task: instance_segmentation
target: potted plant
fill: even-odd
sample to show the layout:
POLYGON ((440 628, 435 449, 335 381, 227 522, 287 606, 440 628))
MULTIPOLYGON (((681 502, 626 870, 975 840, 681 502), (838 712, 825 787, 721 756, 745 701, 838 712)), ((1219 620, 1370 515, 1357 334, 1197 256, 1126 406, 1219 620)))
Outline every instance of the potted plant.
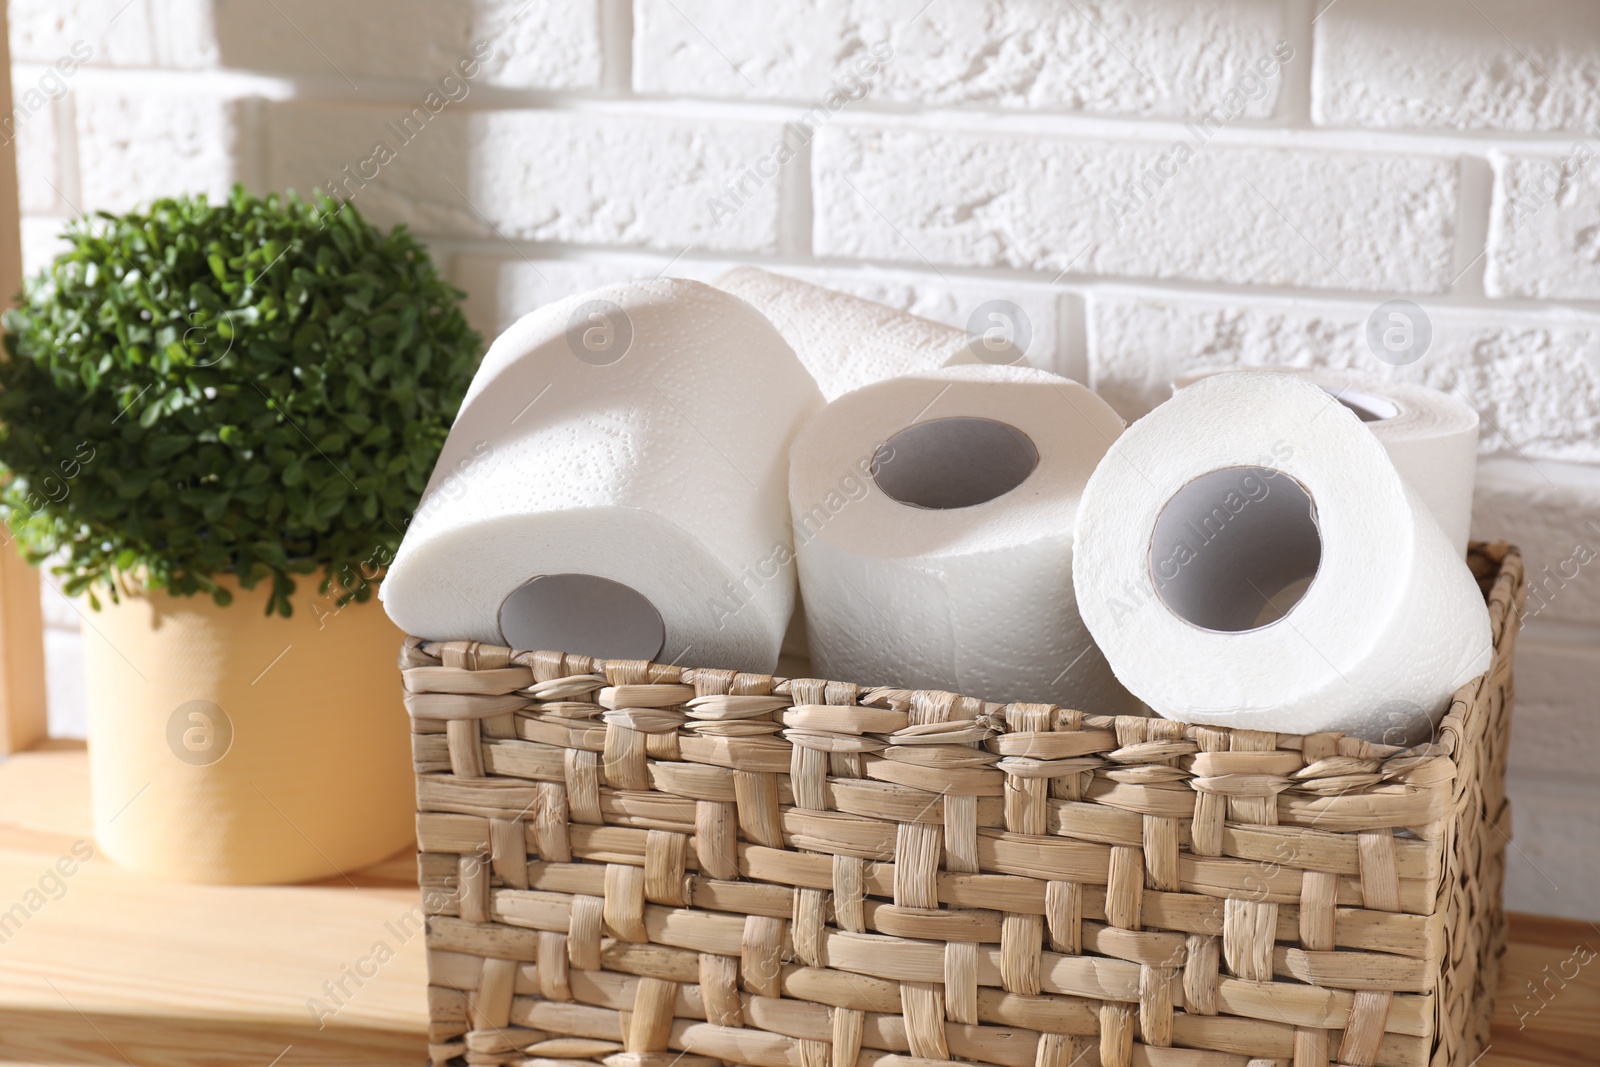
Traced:
POLYGON ((456 305, 462 295, 439 277, 425 250, 402 228, 384 234, 345 202, 252 196, 237 188, 224 204, 200 196, 162 200, 140 213, 79 219, 65 236, 70 248, 25 286, 19 307, 4 316, 6 360, 0 363, 0 461, 9 473, 0 501, 8 527, 34 562, 47 560, 63 594, 82 595, 94 818, 99 844, 116 862, 164 876, 210 882, 277 882, 326 877, 382 859, 410 841, 412 788, 407 730, 394 663, 401 638, 372 594, 430 474, 482 346, 456 305))

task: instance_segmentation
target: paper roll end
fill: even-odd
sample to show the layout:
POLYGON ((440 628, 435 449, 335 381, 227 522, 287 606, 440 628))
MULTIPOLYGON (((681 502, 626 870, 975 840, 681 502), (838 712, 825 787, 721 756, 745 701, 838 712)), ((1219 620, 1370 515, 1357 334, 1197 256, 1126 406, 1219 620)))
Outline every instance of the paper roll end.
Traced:
POLYGON ((944 510, 970 507, 996 499, 1023 484, 1039 464, 1039 450, 1026 433, 1009 423, 987 418, 957 416, 917 422, 890 436, 874 453, 870 473, 877 486, 892 499, 906 506, 929 510, 944 510))
POLYGON ((569 573, 535 576, 509 594, 498 608, 498 622, 504 645, 515 649, 563 651, 610 659, 655 660, 665 645, 665 627, 661 613, 650 600, 628 585, 594 575, 569 573))

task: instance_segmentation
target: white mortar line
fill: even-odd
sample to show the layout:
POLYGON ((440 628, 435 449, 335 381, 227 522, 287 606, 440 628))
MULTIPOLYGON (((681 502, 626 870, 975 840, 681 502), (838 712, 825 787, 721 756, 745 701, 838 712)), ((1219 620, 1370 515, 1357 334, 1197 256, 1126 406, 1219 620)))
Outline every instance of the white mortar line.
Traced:
MULTIPOLYGON (((1012 111, 980 108, 925 108, 875 103, 869 98, 856 104, 834 126, 860 125, 973 134, 1000 134, 1163 145, 1189 135, 1186 118, 1121 116, 1012 111)), ((1348 151, 1419 156, 1463 155, 1486 156, 1490 151, 1564 153, 1583 135, 1581 131, 1515 132, 1511 131, 1389 130, 1322 127, 1300 129, 1269 121, 1238 119, 1215 132, 1208 145, 1348 151)), ((189 71, 84 66, 74 77, 76 86, 130 93, 141 91, 208 92, 221 96, 259 95, 270 100, 300 100, 349 105, 375 105, 412 102, 434 85, 431 80, 363 80, 358 94, 336 76, 277 76, 232 70, 189 71)), ((477 82, 468 98, 453 106, 463 110, 541 110, 699 121, 718 121, 781 125, 814 100, 754 100, 608 95, 606 91, 566 92, 514 89, 477 82)), ((36 78, 49 68, 39 64, 16 64, 15 71, 20 78, 36 78)))
POLYGON ((795 145, 795 139, 785 136, 785 141, 796 148, 796 154, 780 171, 778 193, 779 202, 778 243, 787 258, 810 261, 813 257, 814 182, 812 172, 812 144, 795 145))
POLYGON ((169 4, 165 2, 150 2, 150 0, 138 0, 146 15, 146 22, 150 29, 152 53, 156 64, 163 67, 175 65, 176 52, 174 32, 169 17, 169 4))
POLYGON ((241 183, 253 193, 262 194, 270 191, 266 161, 266 125, 263 114, 264 106, 260 100, 252 98, 241 102, 241 119, 237 133, 242 150, 236 163, 241 183))
POLYGON ((1519 643, 1527 642, 1537 645, 1575 645, 1579 646, 1600 645, 1600 624, 1575 623, 1535 618, 1527 621, 1518 639, 1519 643))
MULTIPOLYGON (((1388 299, 1398 295, 1391 291, 1360 292, 1262 286, 1172 279, 1145 280, 1106 278, 1076 282, 1094 295, 1126 297, 1146 297, 1157 300, 1185 299, 1237 304, 1240 300, 1291 310, 1295 308, 1345 306, 1370 309, 1373 299, 1388 299)), ((1463 297, 1458 294, 1404 294, 1406 298, 1425 308, 1458 312, 1486 320, 1502 318, 1527 325, 1529 314, 1542 316, 1546 324, 1569 323, 1595 329, 1600 311, 1600 301, 1576 302, 1550 302, 1516 298, 1463 297)))
POLYGON ((1492 167, 1486 158, 1475 156, 1463 156, 1458 163, 1458 193, 1456 203, 1455 241, 1451 273, 1454 280, 1451 291, 1453 295, 1468 299, 1485 297, 1484 276, 1491 253, 1488 248, 1494 178, 1492 167))
POLYGON ((1069 290, 1057 298, 1060 345, 1055 369, 1064 376, 1087 385, 1089 378, 1089 318, 1087 305, 1082 293, 1069 290))
POLYGON ((57 143, 58 163, 61 185, 58 198, 67 201, 63 206, 69 215, 76 215, 78 211, 72 206, 83 204, 76 112, 76 94, 70 91, 55 103, 54 118, 57 124, 57 143))
POLYGON ((616 96, 626 96, 630 91, 632 81, 634 36, 632 0, 600 0, 598 12, 602 60, 602 86, 605 91, 616 96))
MULTIPOLYGON (((1068 274, 1052 284, 1053 272, 940 264, 941 272, 950 281, 988 285, 1007 284, 1077 293, 1092 299, 1097 296, 1146 297, 1155 300, 1210 300, 1235 306, 1241 303, 1289 308, 1341 306, 1369 310, 1374 301, 1396 297, 1395 291, 1297 288, 1176 278, 1146 279, 1133 277, 1068 274)), ((1489 320, 1501 318, 1527 326, 1529 314, 1539 315, 1544 325, 1567 323, 1591 329, 1599 328, 1600 301, 1542 301, 1520 298, 1463 297, 1453 293, 1427 294, 1408 293, 1403 296, 1426 308, 1467 313, 1489 320)), ((694 248, 681 258, 688 262, 745 262, 775 270, 798 269, 876 272, 944 284, 938 274, 910 262, 771 254, 747 251, 694 248)), ((619 247, 511 240, 511 244, 520 253, 536 260, 619 262, 632 258, 665 262, 678 251, 635 246, 619 247)), ((506 242, 496 239, 419 232, 419 238, 444 251, 508 258, 506 242)))
POLYGON ((1314 51, 1313 10, 1317 0, 1284 0, 1284 18, 1286 39, 1294 51, 1294 58, 1282 67, 1284 78, 1280 91, 1275 119, 1289 127, 1300 129, 1312 129, 1311 116, 1312 84, 1315 55, 1314 51))
POLYGON ((1584 463, 1543 459, 1523 460, 1485 459, 1479 466, 1479 475, 1492 474, 1498 477, 1526 478, 1532 485, 1553 485, 1585 492, 1594 491, 1600 498, 1600 467, 1584 463), (1535 469, 1535 474, 1529 475, 1530 467, 1535 469))

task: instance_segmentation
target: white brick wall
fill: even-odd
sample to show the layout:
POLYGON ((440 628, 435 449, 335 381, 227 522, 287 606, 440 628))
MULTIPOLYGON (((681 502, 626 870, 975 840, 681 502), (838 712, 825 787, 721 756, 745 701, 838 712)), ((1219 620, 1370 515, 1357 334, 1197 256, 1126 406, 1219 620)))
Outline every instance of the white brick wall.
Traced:
MULTIPOLYGON (((270 102, 264 107, 265 187, 309 193, 316 188, 351 200, 362 213, 384 225, 405 224, 421 234, 493 237, 489 224, 473 210, 467 164, 469 155, 466 115, 447 107, 434 114, 425 109, 421 92, 414 101, 389 105, 334 106, 326 102, 270 102), (391 159, 376 150, 381 143, 393 154, 391 159)), ((495 204, 489 210, 505 211, 506 204, 495 204)))
POLYGON ((218 197, 249 176, 250 147, 246 141, 251 102, 203 93, 189 93, 167 90, 136 93, 88 89, 75 93, 78 150, 78 182, 84 210, 126 211, 164 190, 199 191, 218 197))
POLYGON ((1538 613, 1523 633, 1512 781, 1519 839, 1510 880, 1513 906, 1600 918, 1591 857, 1600 854, 1594 701, 1600 678, 1600 8, 1585 0, 981 0, 540 0, 10 0, 15 88, 28 113, 14 120, 30 267, 54 253, 61 222, 80 210, 120 209, 175 191, 343 187, 374 220, 412 226, 467 292, 469 316, 490 335, 534 306, 607 280, 665 272, 707 279, 749 260, 963 326, 985 300, 1012 301, 1033 328, 1028 361, 1088 380, 1129 418, 1159 402, 1174 371, 1205 363, 1288 363, 1352 368, 1454 390, 1485 418, 1475 532, 1525 547, 1538 613), (1426 355, 1404 368, 1377 361, 1363 331, 1377 305, 1400 296, 1422 305, 1434 334, 1426 355))
POLYGON ((1551 774, 1581 779, 1592 776, 1592 769, 1600 759, 1600 736, 1579 713, 1584 707, 1593 708, 1593 683, 1600 669, 1600 651, 1588 646, 1540 638, 1538 624, 1524 630, 1518 651, 1516 720, 1513 732, 1517 740, 1510 757, 1512 772, 1531 776, 1551 774))
POLYGON ((156 60, 155 38, 152 27, 150 0, 15 0, 8 4, 12 63, 52 64, 63 55, 71 54, 73 44, 82 40, 92 51, 92 61, 99 64, 134 67, 148 66, 156 60))
POLYGON ((1025 133, 997 134, 873 126, 826 127, 818 137, 815 155, 816 251, 821 255, 918 264, 925 258, 959 267, 1020 269, 1051 276, 1062 272, 1274 286, 1377 290, 1412 293, 1442 291, 1450 281, 1456 211, 1456 164, 1451 158, 1199 145, 1192 134, 1152 144, 1065 140, 1025 133), (936 181, 909 181, 937 160, 936 181), (1193 153, 1185 163, 1178 145, 1193 153))
POLYGON ((1385 0, 1338 0, 1318 5, 1323 13, 1316 19, 1314 111, 1317 121, 1330 126, 1558 131, 1583 129, 1600 120, 1600 9, 1586 0, 1412 0, 1400 5, 1385 0))
POLYGON ((1542 615, 1523 630, 1517 656, 1517 695, 1508 781, 1513 807, 1513 848, 1508 851, 1507 894, 1513 908, 1588 918, 1600 912, 1600 851, 1592 847, 1598 798, 1593 770, 1600 755, 1600 732, 1594 727, 1595 685, 1600 676, 1600 653, 1591 642, 1571 643, 1560 626, 1541 625, 1542 615))
MULTIPOLYGON (((741 0, 639 0, 635 16, 635 87, 642 93, 812 102, 858 71, 854 64, 882 41, 892 56, 875 82, 880 99, 913 106, 970 106, 1028 110, 1195 117, 1215 106, 1241 69, 1271 54, 1274 44, 1285 37, 1285 10, 1279 5, 1233 0, 1202 4, 1179 0, 1075 5, 1049 0, 966 0, 962 3, 927 5, 925 0, 826 0, 820 3, 754 4, 741 0)), ((1244 109, 1250 118, 1270 117, 1279 96, 1279 83, 1269 79, 1244 109)))
POLYGON ((1512 772, 1507 779, 1513 806, 1513 837, 1507 856, 1506 897, 1510 909, 1585 919, 1595 914, 1598 903, 1595 886, 1600 885, 1600 852, 1588 844, 1594 840, 1596 801, 1592 775, 1577 777, 1512 772))
MULTIPOLYGON (((19 199, 22 212, 27 216, 53 215, 66 211, 68 206, 61 190, 67 179, 63 173, 60 128, 65 108, 61 101, 51 100, 24 117, 13 116, 16 152, 18 157, 19 199)), ((13 85, 14 95, 28 87, 13 85)))
POLYGON ((475 111, 442 109, 430 118, 420 99, 416 105, 333 106, 298 102, 268 105, 265 125, 268 150, 267 184, 272 188, 336 187, 373 220, 386 224, 405 223, 423 234, 678 250, 685 246, 759 254, 779 252, 779 200, 786 173, 750 191, 735 210, 721 216, 706 205, 714 198, 724 199, 722 184, 768 154, 781 135, 779 123, 685 121, 623 114, 586 115, 532 110, 475 111), (376 150, 380 144, 392 152, 392 162, 376 150))
POLYGON ((355 85, 372 81, 432 81, 458 74, 461 61, 483 60, 479 78, 486 84, 529 89, 593 89, 600 85, 602 64, 599 7, 596 0, 353 0, 323 0, 181 0, 170 7, 189 32, 172 34, 175 58, 184 65, 247 69, 274 73, 350 79, 355 85))
POLYGON ((1178 371, 1208 365, 1285 363, 1353 368, 1380 378, 1418 381, 1455 394, 1478 409, 1484 424, 1482 447, 1488 454, 1507 454, 1518 460, 1547 459, 1600 462, 1600 316, 1562 308, 1509 312, 1493 307, 1426 306, 1433 333, 1429 350, 1418 362, 1400 368, 1378 360, 1366 342, 1366 323, 1378 301, 1314 300, 1280 297, 1192 295, 1104 288, 1091 295, 1090 370, 1092 385, 1128 419, 1140 415, 1170 394, 1170 382, 1178 371))
POLYGON ((1600 468, 1584 465, 1541 462, 1536 464, 1514 457, 1493 457, 1480 464, 1472 527, 1476 537, 1502 536, 1515 541, 1524 551, 1529 583, 1528 618, 1542 622, 1568 622, 1600 624, 1600 468))
POLYGON ((47 217, 34 217, 23 219, 21 238, 24 272, 31 275, 47 265, 51 259, 65 250, 66 245, 61 236, 66 220, 47 217))
POLYGON ((1587 133, 1559 153, 1539 155, 1496 153, 1493 161, 1496 173, 1486 285, 1493 296, 1587 300, 1600 300, 1600 139, 1587 133))

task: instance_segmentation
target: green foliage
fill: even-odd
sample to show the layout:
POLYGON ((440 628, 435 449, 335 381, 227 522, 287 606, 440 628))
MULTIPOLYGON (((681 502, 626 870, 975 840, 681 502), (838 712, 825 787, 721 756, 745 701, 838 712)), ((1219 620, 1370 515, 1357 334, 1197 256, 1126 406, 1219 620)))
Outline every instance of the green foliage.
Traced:
POLYGON ((230 598, 214 579, 232 573, 246 589, 271 579, 269 611, 289 615, 295 575, 323 571, 320 589, 344 601, 370 597, 369 579, 390 562, 447 434, 482 346, 455 303, 463 295, 439 277, 425 250, 403 229, 383 234, 347 203, 252 196, 237 187, 224 205, 199 196, 157 201, 145 212, 81 218, 65 234, 72 247, 25 284, 20 307, 4 315, 6 360, 0 362, 0 462, 12 476, 0 493, 0 513, 35 563, 59 551, 65 592, 116 595, 120 575, 184 596, 206 591, 222 605, 230 598))

